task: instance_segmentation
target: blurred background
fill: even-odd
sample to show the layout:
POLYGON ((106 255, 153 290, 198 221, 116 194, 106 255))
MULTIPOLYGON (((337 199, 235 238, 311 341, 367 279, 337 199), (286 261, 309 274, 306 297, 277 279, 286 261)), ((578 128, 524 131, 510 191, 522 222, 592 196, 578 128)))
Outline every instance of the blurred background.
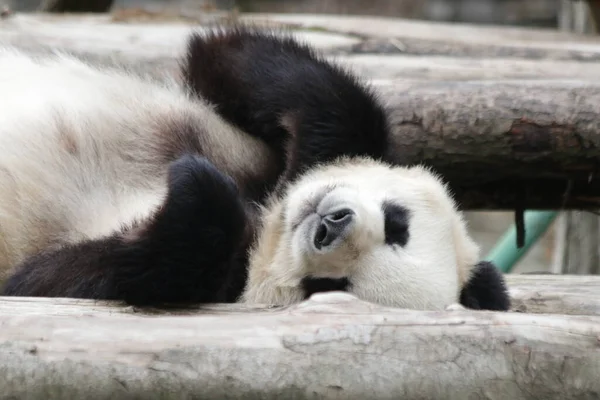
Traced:
POLYGON ((4 0, 15 11, 32 11, 44 6, 81 8, 86 7, 94 8, 121 7, 125 8, 142 7, 153 10, 180 8, 187 9, 203 9, 212 8, 222 10, 230 10, 237 7, 240 12, 297 13, 319 13, 353 15, 367 15, 453 22, 466 22, 508 25, 546 27, 556 27, 559 20, 560 0, 111 0, 4 0))

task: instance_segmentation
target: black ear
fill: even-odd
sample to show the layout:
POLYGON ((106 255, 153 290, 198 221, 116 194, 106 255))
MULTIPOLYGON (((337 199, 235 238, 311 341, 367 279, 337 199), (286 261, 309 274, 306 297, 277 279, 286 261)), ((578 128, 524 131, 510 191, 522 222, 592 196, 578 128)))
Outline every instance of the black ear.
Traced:
POLYGON ((469 280, 461 290, 460 299, 460 303, 465 307, 473 309, 500 311, 507 311, 510 307, 510 299, 503 275, 491 262, 485 261, 480 261, 475 267, 469 280))

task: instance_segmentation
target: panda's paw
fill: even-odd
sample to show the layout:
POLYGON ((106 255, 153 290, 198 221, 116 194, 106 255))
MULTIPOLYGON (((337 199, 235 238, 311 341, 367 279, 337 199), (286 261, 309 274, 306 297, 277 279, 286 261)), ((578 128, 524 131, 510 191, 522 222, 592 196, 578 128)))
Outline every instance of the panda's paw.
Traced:
POLYGON ((220 171, 209 161, 203 157, 188 154, 179 158, 170 165, 168 175, 168 202, 180 205, 186 205, 197 208, 203 207, 235 205, 238 201, 238 192, 237 187, 232 178, 224 174, 220 171))
POLYGON ((168 191, 167 198, 157 216, 155 228, 176 240, 191 238, 195 240, 214 240, 219 237, 230 237, 233 241, 241 235, 245 225, 245 213, 242 199, 238 192, 235 182, 228 176, 224 174, 205 158, 193 155, 184 155, 170 165, 168 173, 168 191))
POLYGON ((481 261, 474 266, 471 276, 468 281, 461 290, 460 299, 460 304, 470 309, 497 311, 509 311, 511 306, 511 301, 503 274, 500 271, 494 264, 488 261, 481 261))

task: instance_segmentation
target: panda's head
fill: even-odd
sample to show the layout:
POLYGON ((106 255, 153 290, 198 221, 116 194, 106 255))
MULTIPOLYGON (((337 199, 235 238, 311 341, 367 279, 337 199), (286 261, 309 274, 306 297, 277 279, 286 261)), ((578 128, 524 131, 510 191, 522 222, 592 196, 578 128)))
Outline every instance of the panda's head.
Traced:
MULTIPOLYGON (((272 200, 264 211, 261 232, 251 253, 248 283, 241 300, 246 302, 285 305, 301 301, 316 292, 336 290, 347 291, 364 300, 395 307, 438 310, 457 303, 477 274, 474 270, 479 258, 479 249, 469 236, 461 214, 440 179, 424 167, 396 167, 364 158, 345 158, 334 163, 314 168, 289 185, 280 196, 272 200)), ((491 296, 503 296, 503 282, 492 282, 500 291, 491 296)), ((494 279, 502 279, 499 273, 494 279)))

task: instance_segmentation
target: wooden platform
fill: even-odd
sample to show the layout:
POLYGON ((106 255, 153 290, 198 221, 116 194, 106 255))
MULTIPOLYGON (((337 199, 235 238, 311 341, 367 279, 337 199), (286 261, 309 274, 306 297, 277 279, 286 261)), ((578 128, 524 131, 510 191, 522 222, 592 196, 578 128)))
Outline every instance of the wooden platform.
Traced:
POLYGON ((425 312, 389 308, 363 302, 345 293, 321 294, 295 306, 280 308, 249 307, 242 305, 213 305, 191 309, 165 311, 136 309, 115 303, 68 299, 0 298, 0 397, 20 399, 225 399, 461 399, 474 398, 497 399, 592 399, 600 392, 600 277, 562 276, 508 276, 516 311, 505 313, 466 311, 425 312))

